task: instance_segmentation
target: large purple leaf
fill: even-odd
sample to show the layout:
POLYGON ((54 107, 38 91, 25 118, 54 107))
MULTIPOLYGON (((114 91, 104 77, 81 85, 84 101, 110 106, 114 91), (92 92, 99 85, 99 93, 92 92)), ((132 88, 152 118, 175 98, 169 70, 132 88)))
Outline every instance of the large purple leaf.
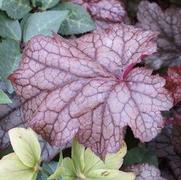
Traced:
POLYGON ((55 34, 53 38, 42 36, 36 36, 26 45, 20 67, 12 74, 10 78, 17 92, 21 97, 23 102, 30 101, 25 104, 23 109, 25 118, 29 125, 51 143, 57 146, 66 147, 75 135, 78 137, 79 142, 89 147, 98 154, 103 156, 108 152, 114 152, 120 149, 124 135, 124 130, 126 126, 130 126, 135 136, 142 141, 149 141, 156 136, 163 126, 163 121, 160 111, 169 110, 172 106, 172 98, 164 87, 166 81, 157 75, 151 75, 153 71, 142 68, 133 68, 135 64, 140 62, 143 56, 152 54, 156 49, 156 45, 155 41, 157 34, 125 25, 116 25, 104 30, 100 30, 77 39, 69 40, 62 38, 55 34))
POLYGON ((90 1, 84 0, 69 0, 72 2, 83 6, 91 15, 94 20, 95 20, 98 27, 99 28, 104 28, 111 24, 120 23, 121 23, 126 20, 127 16, 124 4, 122 0, 88 0, 90 1))
MULTIPOLYGON (((4 150, 10 146, 10 142, 8 134, 8 131, 13 128, 18 127, 25 127, 27 126, 25 122, 23 121, 23 117, 21 109, 22 105, 19 99, 16 95, 12 95, 10 99, 14 102, 12 104, 4 105, 0 105, 0 150, 4 150)), ((48 161, 52 159, 59 151, 59 149, 55 147, 50 146, 47 142, 40 137, 39 138, 42 150, 42 158, 43 160, 48 161)))
POLYGON ((142 1, 139 6, 138 14, 139 26, 147 30, 151 30, 156 31, 160 33, 158 40, 158 53, 155 54, 147 58, 147 63, 153 67, 153 68, 158 69, 163 66, 171 66, 181 64, 181 30, 180 32, 181 26, 181 9, 179 8, 172 7, 165 10, 165 11, 160 8, 156 3, 151 3, 147 1, 142 1))

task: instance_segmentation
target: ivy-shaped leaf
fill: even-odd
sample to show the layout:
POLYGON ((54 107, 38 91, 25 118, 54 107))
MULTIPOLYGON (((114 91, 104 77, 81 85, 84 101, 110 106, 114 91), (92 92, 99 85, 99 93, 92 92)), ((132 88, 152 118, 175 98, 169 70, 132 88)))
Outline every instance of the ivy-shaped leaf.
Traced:
POLYGON ((13 71, 18 65, 21 58, 21 54, 19 44, 17 41, 10 39, 5 39, 7 40, 2 40, 2 42, 0 44, 0 77, 3 82, 5 82, 7 89, 8 87, 8 92, 13 92, 13 90, 12 86, 10 82, 7 78, 13 71))
POLYGON ((42 10, 45 10, 51 8, 57 4, 58 4, 59 0, 31 0, 34 7, 38 7, 42 10))
POLYGON ((151 30, 156 31, 160 33, 158 40, 158 53, 155 54, 147 58, 147 64, 151 66, 151 67, 155 69, 159 69, 161 67, 167 66, 171 66, 181 64, 181 30, 180 32, 181 26, 181 9, 172 7, 167 9, 164 11, 155 3, 151 3, 147 1, 142 1, 139 6, 138 14, 139 26, 147 30, 151 30))
POLYGON ((164 111, 169 110, 172 106, 172 97, 164 87, 166 81, 157 75, 151 75, 153 71, 143 68, 133 68, 135 64, 140 62, 143 56, 152 54, 156 49, 156 45, 155 41, 157 34, 147 31, 122 24, 113 26, 107 29, 100 30, 77 39, 68 40, 60 37, 54 34, 54 37, 37 36, 27 43, 20 66, 10 77, 17 92, 23 101, 32 101, 22 108, 23 110, 26 122, 37 132, 50 142, 57 146, 66 147, 72 140, 76 134, 79 142, 90 148, 99 155, 103 157, 109 152, 114 152, 119 150, 124 138, 124 131, 126 126, 130 126, 135 136, 142 141, 149 141, 157 135, 163 126, 163 119, 160 111, 164 111))
POLYGON ((5 11, 7 12, 5 13, 9 14, 7 15, 14 19, 20 19, 24 16, 31 10, 30 3, 29 1, 25 0, 3 0, 1 9, 5 11))
POLYGON ((68 11, 47 11, 43 12, 40 12, 31 14, 27 19, 26 24, 24 24, 23 37, 24 41, 26 42, 32 38, 33 36, 41 34, 44 35, 52 35, 53 31, 54 33, 58 32, 59 29, 61 24, 66 17, 68 13, 68 11))
POLYGON ((90 1, 82 0, 71 0, 69 1, 80 5, 81 5, 91 14, 92 18, 96 21, 97 27, 101 28, 105 28, 111 24, 118 23, 122 23, 124 20, 127 14, 126 13, 124 5, 122 0, 88 0, 90 1))
POLYGON ((58 10, 68 10, 69 12, 68 16, 66 18, 62 24, 61 24, 60 28, 59 33, 65 35, 79 34, 91 31, 95 29, 95 24, 92 20, 90 16, 86 10, 82 7, 78 5, 71 3, 62 3, 60 4, 53 9, 58 10))
POLYGON ((2 12, 0 12, 0 27, 1 31, 0 32, 0 36, 4 38, 8 38, 13 39, 19 41, 21 40, 21 28, 19 22, 16 20, 12 20, 9 18, 8 18, 6 14, 2 12))

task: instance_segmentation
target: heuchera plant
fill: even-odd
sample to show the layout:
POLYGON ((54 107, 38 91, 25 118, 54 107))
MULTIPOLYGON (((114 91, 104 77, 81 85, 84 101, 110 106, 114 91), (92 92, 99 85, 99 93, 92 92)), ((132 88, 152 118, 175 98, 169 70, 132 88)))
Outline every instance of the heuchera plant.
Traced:
POLYGON ((35 179, 39 180, 50 179, 87 179, 92 180, 111 179, 162 180, 162 176, 167 179, 174 180, 181 178, 181 152, 180 148, 181 140, 181 42, 181 2, 174 0, 134 0, 130 1, 120 0, 61 0, 0 0, 0 151, 0 158, 0 177, 9 179, 13 176, 19 180, 26 174, 27 179, 35 179), (121 167, 126 150, 125 141, 129 147, 122 169, 117 170, 121 167), (57 155, 63 149, 58 162, 57 155), (71 156, 67 148, 71 146, 71 156), (33 131, 38 134, 39 144, 36 135, 33 131), (121 170, 136 173, 126 173, 121 170), (11 155, 6 154, 15 150, 11 155))
POLYGON ((165 80, 157 75, 151 75, 152 71, 141 67, 133 68, 137 63, 141 62, 141 58, 146 55, 150 55, 156 51, 156 45, 155 40, 158 34, 125 25, 116 25, 105 30, 99 30, 79 38, 72 40, 67 40, 56 35, 52 38, 43 36, 37 36, 28 42, 24 51, 20 67, 9 78, 12 82, 18 95, 20 95, 25 103, 23 108, 25 119, 32 128, 50 142, 57 146, 66 147, 76 135, 80 143, 90 148, 96 153, 103 157, 109 152, 116 152, 120 147, 124 138, 124 132, 126 125, 130 126, 135 136, 139 138, 142 142, 149 141, 156 136, 163 126, 163 119, 160 112, 168 110, 172 107, 172 99, 167 90, 162 87, 165 85, 165 80))

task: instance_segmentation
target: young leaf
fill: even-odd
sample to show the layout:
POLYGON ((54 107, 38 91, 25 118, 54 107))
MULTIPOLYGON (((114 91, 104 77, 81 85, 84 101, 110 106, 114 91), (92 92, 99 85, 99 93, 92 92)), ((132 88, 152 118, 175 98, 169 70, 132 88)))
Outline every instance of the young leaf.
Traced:
POLYGON ((90 1, 82 0, 71 0, 69 1, 80 5, 81 5, 91 14, 92 18, 96 21, 97 27, 106 27, 111 24, 118 23, 122 23, 124 20, 126 16, 126 13, 124 5, 122 0, 88 0, 90 1))
POLYGON ((16 20, 12 20, 6 16, 6 14, 2 12, 0 12, 0 27, 1 31, 0 32, 0 36, 4 38, 8 38, 13 39, 19 41, 21 40, 21 28, 19 22, 16 20))
POLYGON ((167 83, 166 85, 167 89, 169 89, 172 94, 172 95, 174 99, 174 104, 176 104, 180 102, 181 102, 181 66, 177 66, 179 67, 172 67, 168 69, 166 79, 167 83))
POLYGON ((31 168, 35 167, 38 162, 39 164, 40 159, 41 151, 40 145, 38 141, 38 139, 36 135, 31 129, 18 128, 14 128, 10 130, 9 131, 9 135, 12 147, 18 157, 24 165, 31 168))
POLYGON ((39 34, 46 35, 52 35, 53 32, 58 32, 59 29, 61 24, 66 17, 68 13, 68 11, 48 11, 44 12, 40 12, 32 14, 31 14, 27 20, 26 24, 24 25, 23 36, 24 42, 26 42, 32 38, 34 36, 39 34))
POLYGON ((20 161, 18 157, 15 153, 12 153, 8 155, 3 157, 0 161, 0 179, 4 180, 8 180, 12 179, 17 180, 25 179, 30 180, 36 180, 36 172, 32 169, 26 166, 20 161))
POLYGON ((138 165, 134 165, 128 168, 128 171, 132 171, 135 172, 136 176, 136 179, 134 180, 167 180, 161 177, 161 175, 160 170, 157 168, 153 166, 146 164, 136 164, 138 165))
POLYGON ((123 143, 125 126, 130 126, 135 136, 142 141, 149 141, 157 135, 163 126, 163 119, 160 111, 169 110, 173 104, 171 96, 164 87, 166 81, 157 75, 151 75, 153 71, 143 68, 133 68, 135 64, 141 62, 141 57, 152 54, 156 49, 156 45, 155 41, 157 34, 130 26, 122 24, 115 25, 107 29, 100 30, 86 35, 76 39, 68 40, 60 37, 54 34, 54 37, 37 36, 27 43, 21 63, 21 66, 10 76, 17 93, 21 96, 24 101, 29 100, 33 101, 33 107, 31 105, 24 107, 25 120, 36 132, 40 134, 51 143, 57 146, 66 147, 76 134, 80 143, 90 148, 97 154, 103 157, 109 152, 109 153, 118 151, 123 143), (38 97, 45 97, 36 109, 36 113, 31 113, 30 109, 34 108, 38 97))
MULTIPOLYGON (((10 145, 8 133, 9 130, 16 127, 27 127, 27 125, 24 121, 23 115, 22 112, 22 103, 21 103, 19 98, 15 95, 11 95, 10 97, 13 102, 11 104, 5 105, 0 105, 0 150, 4 150, 3 151, 9 147, 10 145)), ((51 146, 44 140, 40 137, 39 136, 39 141, 41 145, 41 151, 42 149, 41 156, 43 161, 50 161, 55 155, 59 153, 59 148, 54 148, 56 147, 51 146)), ((24 105, 26 106, 29 102, 31 105, 31 101, 27 101, 24 105)))
POLYGON ((158 40, 158 53, 154 55, 147 58, 147 62, 151 67, 155 69, 159 69, 161 67, 167 66, 171 66, 181 64, 181 30, 180 32, 181 26, 181 9, 173 7, 169 8, 164 11, 155 3, 151 3, 147 1, 142 1, 139 6, 138 14, 139 26, 147 30, 149 30, 158 31, 160 34, 158 40))
POLYGON ((107 154, 106 159, 105 157, 105 162, 106 168, 111 169, 118 169, 122 166, 123 162, 123 157, 126 155, 127 151, 127 147, 125 143, 124 142, 121 148, 117 153, 107 154))
MULTIPOLYGON (((63 163, 62 166, 64 169, 64 171, 62 171, 62 179, 64 180, 73 179, 71 180, 81 179, 96 180, 107 179, 105 180, 120 179, 133 180, 135 176, 134 175, 133 173, 127 173, 117 170, 121 167, 116 166, 116 168, 112 167, 111 168, 107 167, 109 165, 107 164, 106 164, 89 149, 86 149, 81 145, 74 139, 72 149, 72 159, 68 158, 63 159, 63 163)), ((120 160, 121 162, 122 158, 122 157, 119 159, 119 154, 115 155, 118 159, 114 158, 113 157, 112 159, 113 155, 112 153, 109 158, 106 155, 107 163, 109 163, 109 161, 114 164, 120 160)), ((125 151, 124 148, 125 144, 123 147, 120 151, 124 150, 123 151, 123 155, 125 151)))
POLYGON ((7 15, 14 19, 20 19, 24 16, 31 10, 30 3, 29 1, 25 0, 3 0, 1 9, 5 11, 7 12, 5 13, 9 14, 7 15))
POLYGON ((68 10, 69 12, 68 16, 66 18, 63 22, 60 27, 59 33, 66 35, 79 34, 91 31, 95 29, 95 24, 92 20, 90 16, 86 10, 80 6, 75 4, 69 3, 62 3, 60 4, 53 9, 58 10, 68 10))
POLYGON ((12 103, 12 102, 6 94, 1 90, 0 91, 0 104, 5 104, 12 103))
POLYGON ((34 7, 38 7, 43 10, 44 10, 54 7, 57 3, 58 5, 59 0, 32 0, 32 3, 34 7))

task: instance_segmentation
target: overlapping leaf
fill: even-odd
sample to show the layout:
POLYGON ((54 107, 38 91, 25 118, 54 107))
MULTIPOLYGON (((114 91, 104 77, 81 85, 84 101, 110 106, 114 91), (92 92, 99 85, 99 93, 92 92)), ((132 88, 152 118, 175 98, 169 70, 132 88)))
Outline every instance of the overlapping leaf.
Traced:
POLYGON ((172 67, 168 69, 166 78, 167 82, 167 87, 172 93, 174 99, 174 103, 176 104, 180 102, 181 102, 181 66, 177 66, 179 67, 172 67))
POLYGON ((92 0, 88 1, 84 0, 70 0, 71 2, 76 3, 85 7, 92 16, 93 18, 97 23, 98 27, 107 27, 108 25, 108 23, 122 23, 126 15, 126 13, 123 2, 119 0, 92 0))
POLYGON ((55 34, 53 38, 42 36, 38 36, 32 39, 26 46, 20 68, 13 73, 10 77, 19 96, 21 96, 23 101, 30 101, 24 105, 23 110, 26 122, 37 132, 54 145, 58 146, 65 147, 71 142, 72 138, 76 135, 80 143, 91 148, 93 151, 102 156, 109 152, 114 152, 120 149, 124 135, 124 130, 127 125, 130 126, 135 136, 142 141, 149 141, 156 136, 163 126, 163 121, 160 111, 169 110, 172 106, 172 99, 169 93, 163 87, 165 84, 165 80, 157 75, 151 75, 153 71, 142 68, 132 68, 135 64, 141 61, 141 57, 152 54, 156 49, 155 39, 157 34, 125 25, 116 25, 105 30, 101 30, 74 40, 66 40, 55 34))
POLYGON ((5 11, 7 12, 5 13, 9 14, 7 15, 14 19, 20 19, 28 13, 31 9, 30 2, 26 0, 3 0, 2 3, 1 9, 5 11))
POLYGON ((159 169, 154 166, 147 164, 136 164, 138 165, 134 165, 128 168, 128 170, 133 171, 136 175, 136 179, 134 180, 167 180, 163 178, 162 179, 159 169))
POLYGON ((167 9, 164 11, 155 3, 150 3, 147 1, 142 1, 139 6, 138 14, 139 26, 140 26, 145 29, 149 30, 158 31, 160 34, 158 40, 158 53, 154 55, 147 58, 147 63, 152 67, 155 69, 159 69, 161 67, 166 66, 170 66, 181 64, 181 31, 180 33, 181 25, 181 9, 172 7, 167 9))
MULTIPOLYGON (((9 141, 8 130, 9 130, 16 127, 25 127, 27 123, 23 122, 23 117, 21 109, 21 104, 19 99, 17 96, 13 95, 11 98, 13 102, 13 103, 6 105, 0 105, 0 150, 4 150, 9 147, 10 143, 9 141)), ((42 152, 42 159, 46 161, 47 161, 53 158, 59 151, 59 149, 51 146, 45 141, 41 138, 39 138, 41 146, 42 152)))
MULTIPOLYGON (((173 134, 172 132, 173 128, 172 126, 168 126, 163 129, 161 134, 155 139, 150 143, 148 144, 149 148, 150 148, 157 153, 157 156, 166 163, 164 163, 162 168, 166 168, 165 167, 171 170, 171 172, 175 178, 175 179, 180 180, 181 180, 181 156, 178 155, 175 151, 176 148, 173 146, 174 142, 172 145, 172 138, 173 134)), ((177 138, 179 137, 174 137, 177 138)))

